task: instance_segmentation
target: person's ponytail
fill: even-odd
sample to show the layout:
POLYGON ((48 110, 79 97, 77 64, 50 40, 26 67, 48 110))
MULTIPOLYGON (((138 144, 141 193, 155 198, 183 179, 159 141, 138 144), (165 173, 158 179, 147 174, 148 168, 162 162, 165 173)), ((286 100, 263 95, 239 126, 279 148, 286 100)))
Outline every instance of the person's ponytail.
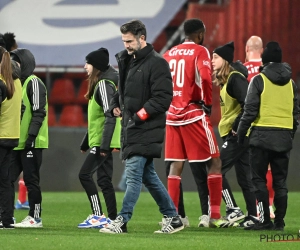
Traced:
POLYGON ((7 90, 7 99, 11 99, 14 93, 15 89, 14 83, 12 75, 12 69, 10 55, 3 47, 0 47, 0 56, 1 62, 0 71, 1 75, 4 80, 6 84, 7 90))

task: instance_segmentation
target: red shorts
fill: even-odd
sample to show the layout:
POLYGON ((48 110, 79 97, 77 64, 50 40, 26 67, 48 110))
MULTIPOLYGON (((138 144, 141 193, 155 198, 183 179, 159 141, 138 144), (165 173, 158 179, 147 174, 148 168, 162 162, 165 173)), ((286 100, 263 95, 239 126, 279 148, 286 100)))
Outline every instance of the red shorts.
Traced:
POLYGON ((219 150, 215 135, 211 124, 209 118, 205 116, 201 119, 195 122, 186 125, 178 126, 174 126, 166 125, 166 131, 165 154, 165 161, 185 161, 187 158, 189 162, 201 162, 206 161, 212 158, 215 158, 220 156, 219 150))

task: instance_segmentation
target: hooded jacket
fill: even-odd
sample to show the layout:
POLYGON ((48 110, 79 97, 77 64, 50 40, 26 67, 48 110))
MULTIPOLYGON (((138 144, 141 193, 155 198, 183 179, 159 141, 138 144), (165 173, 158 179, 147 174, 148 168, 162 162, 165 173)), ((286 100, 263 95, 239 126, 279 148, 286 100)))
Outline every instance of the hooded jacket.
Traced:
POLYGON ((135 53, 135 58, 125 50, 117 54, 116 57, 119 67, 120 80, 117 93, 112 100, 110 108, 111 112, 116 107, 120 107, 122 114, 122 132, 121 136, 122 148, 122 159, 124 160, 134 155, 139 155, 148 158, 161 158, 162 145, 164 138, 164 130, 166 122, 166 114, 172 99, 172 80, 169 65, 153 48, 152 44, 147 44, 147 46, 135 53), (144 121, 139 120, 136 113, 143 108, 144 108, 150 117, 144 121))
MULTIPOLYGON (((269 79, 274 84, 282 86, 289 84, 290 80, 292 81, 293 93, 293 113, 290 115, 293 116, 293 129, 279 128, 281 127, 252 126, 249 141, 250 146, 253 146, 278 152, 284 152, 289 151, 292 147, 292 140, 298 124, 297 120, 299 111, 297 96, 297 88, 293 80, 291 80, 291 69, 289 65, 285 63, 270 63, 261 67, 261 73, 269 79)), ((264 82, 261 75, 254 76, 250 83, 247 95, 245 102, 244 113, 240 121, 238 129, 238 141, 242 143, 247 131, 250 127, 252 122, 254 122, 258 114, 259 115, 261 95, 264 89, 264 82)), ((277 102, 282 102, 282 105, 285 105, 284 100, 285 96, 277 102)))
MULTIPOLYGON (((43 122, 46 117, 47 91, 45 86, 43 82, 38 78, 33 78, 35 79, 30 80, 27 86, 26 92, 30 103, 31 107, 25 107, 30 108, 32 112, 32 116, 30 124, 28 130, 28 145, 30 142, 33 148, 35 144, 34 141, 38 134, 43 122)), ((35 59, 33 55, 29 50, 20 48, 10 52, 12 59, 18 61, 21 67, 21 75, 20 79, 23 87, 25 80, 32 75, 36 65, 35 63, 35 59)))

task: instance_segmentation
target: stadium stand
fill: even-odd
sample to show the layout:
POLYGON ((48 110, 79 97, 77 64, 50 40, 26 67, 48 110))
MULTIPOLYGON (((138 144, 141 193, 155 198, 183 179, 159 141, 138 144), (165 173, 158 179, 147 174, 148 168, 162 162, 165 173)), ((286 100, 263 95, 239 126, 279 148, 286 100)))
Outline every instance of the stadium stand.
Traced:
POLYGON ((49 104, 72 104, 75 102, 76 98, 74 85, 72 80, 71 79, 63 78, 59 78, 61 79, 57 79, 53 82, 53 86, 50 95, 49 100, 49 104))
POLYGON ((60 126, 75 127, 83 127, 87 126, 87 124, 84 118, 84 116, 83 109, 81 105, 65 105, 62 110, 59 121, 58 125, 60 126))
POLYGON ((48 125, 54 127, 52 126, 57 126, 57 123, 55 110, 53 106, 51 105, 49 105, 48 108, 48 125))
POLYGON ((88 104, 88 100, 83 96, 86 94, 88 86, 88 82, 87 80, 83 80, 80 85, 76 100, 76 103, 84 105, 88 104))

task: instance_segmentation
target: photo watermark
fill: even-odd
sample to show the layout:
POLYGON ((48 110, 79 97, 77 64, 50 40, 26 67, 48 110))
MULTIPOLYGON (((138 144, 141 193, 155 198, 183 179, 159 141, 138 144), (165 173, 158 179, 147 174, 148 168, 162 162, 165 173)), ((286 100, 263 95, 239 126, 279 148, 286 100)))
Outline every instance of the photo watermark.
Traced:
POLYGON ((260 234, 260 242, 291 242, 298 241, 300 244, 300 229, 297 234, 286 234, 282 233, 270 234, 260 234))

